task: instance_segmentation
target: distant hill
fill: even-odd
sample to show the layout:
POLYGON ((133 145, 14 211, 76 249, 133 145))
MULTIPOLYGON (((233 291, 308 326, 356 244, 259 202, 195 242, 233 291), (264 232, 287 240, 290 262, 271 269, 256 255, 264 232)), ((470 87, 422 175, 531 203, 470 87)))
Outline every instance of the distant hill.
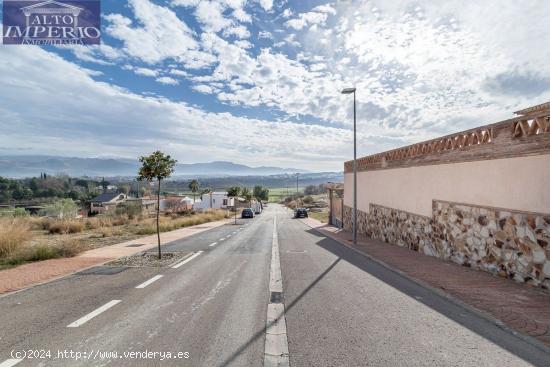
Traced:
MULTIPOLYGON (((40 176, 41 171, 51 175, 66 174, 75 177, 87 176, 94 177, 104 176, 109 177, 135 177, 139 166, 138 160, 119 158, 86 158, 51 156, 28 155, 30 156, 6 156, 0 157, 0 176, 16 178, 40 176)), ((254 167, 223 161, 216 161, 208 163, 178 164, 176 168, 174 176, 188 177, 193 176, 239 176, 262 175, 272 175, 294 173, 306 173, 307 171, 291 168, 267 167, 268 166, 254 167)))

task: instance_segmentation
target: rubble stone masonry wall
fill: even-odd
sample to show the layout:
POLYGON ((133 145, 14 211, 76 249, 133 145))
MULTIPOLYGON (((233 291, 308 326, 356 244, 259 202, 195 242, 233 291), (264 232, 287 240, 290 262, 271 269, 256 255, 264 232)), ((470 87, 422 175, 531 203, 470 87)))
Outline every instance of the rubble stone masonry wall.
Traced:
MULTIPOLYGON (((358 232, 373 238, 446 260, 533 285, 550 289, 550 214, 540 214, 434 200, 432 218, 372 204, 369 213, 358 211, 358 232)), ((344 228, 351 231, 351 207, 345 206, 344 228)))

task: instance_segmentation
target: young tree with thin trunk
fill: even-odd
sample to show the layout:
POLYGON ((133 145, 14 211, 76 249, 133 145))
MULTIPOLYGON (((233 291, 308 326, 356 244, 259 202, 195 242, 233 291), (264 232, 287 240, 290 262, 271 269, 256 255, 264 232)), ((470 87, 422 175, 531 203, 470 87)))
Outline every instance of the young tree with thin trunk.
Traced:
POLYGON ((240 193, 241 189, 241 188, 237 186, 233 186, 233 187, 228 188, 227 193, 228 191, 228 196, 233 198, 234 204, 234 208, 235 214, 234 212, 235 222, 235 226, 237 223, 237 199, 240 193))
POLYGON ((160 209, 160 199, 161 181, 169 177, 174 172, 174 168, 177 161, 171 158, 170 155, 166 155, 158 150, 147 156, 143 156, 139 159, 143 166, 139 169, 138 176, 139 181, 145 180, 150 182, 151 181, 157 180, 157 206, 156 221, 158 245, 158 256, 161 260, 160 231, 159 227, 160 209))

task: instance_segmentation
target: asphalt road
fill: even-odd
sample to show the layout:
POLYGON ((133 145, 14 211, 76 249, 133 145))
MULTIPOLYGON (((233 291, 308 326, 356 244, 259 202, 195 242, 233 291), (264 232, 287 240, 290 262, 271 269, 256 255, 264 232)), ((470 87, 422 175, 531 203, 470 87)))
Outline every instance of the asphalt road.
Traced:
POLYGON ((271 295, 269 291, 272 246, 278 233, 290 365, 295 366, 501 366, 550 366, 549 355, 470 312, 359 255, 312 230, 299 220, 291 219, 291 213, 278 205, 270 205, 264 213, 251 220, 239 220, 239 226, 230 224, 166 245, 164 251, 192 252, 196 255, 177 268, 119 268, 101 267, 19 292, 0 297, 0 367, 16 364, 12 351, 45 358, 23 359, 16 366, 225 366, 262 366, 264 359, 266 314, 271 295), (274 216, 277 216, 277 230, 273 234, 274 216))

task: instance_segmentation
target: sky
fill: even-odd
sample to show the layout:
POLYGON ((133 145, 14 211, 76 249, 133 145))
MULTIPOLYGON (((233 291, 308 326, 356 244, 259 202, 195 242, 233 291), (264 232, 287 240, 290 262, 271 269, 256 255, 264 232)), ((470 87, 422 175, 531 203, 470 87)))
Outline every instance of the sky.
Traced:
POLYGON ((21 155, 40 154, 83 157, 137 157, 159 149, 186 163, 224 160, 255 166, 263 165, 298 168, 314 171, 343 171, 343 162, 353 157, 353 100, 339 92, 343 87, 357 87, 357 132, 359 157, 513 117, 513 111, 550 101, 550 30, 542 20, 550 18, 550 1, 521 0, 446 1, 440 0, 343 0, 337 1, 287 0, 101 0, 101 46, 56 46, 0 45, 0 155, 21 155))

